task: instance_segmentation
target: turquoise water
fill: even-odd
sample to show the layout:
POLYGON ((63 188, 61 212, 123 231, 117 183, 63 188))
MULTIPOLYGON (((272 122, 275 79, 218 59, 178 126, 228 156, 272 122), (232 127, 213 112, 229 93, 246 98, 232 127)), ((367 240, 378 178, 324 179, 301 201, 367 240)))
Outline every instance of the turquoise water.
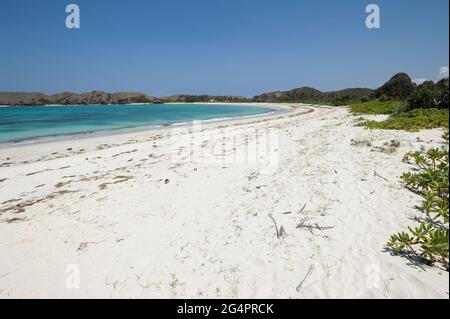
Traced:
POLYGON ((78 134, 121 129, 178 124, 200 120, 206 120, 221 119, 257 115, 273 112, 275 109, 242 105, 163 104, 161 105, 139 105, 77 106, 49 106, 29 107, 25 106, 0 108, 0 143, 11 142, 17 142, 45 137, 78 134))

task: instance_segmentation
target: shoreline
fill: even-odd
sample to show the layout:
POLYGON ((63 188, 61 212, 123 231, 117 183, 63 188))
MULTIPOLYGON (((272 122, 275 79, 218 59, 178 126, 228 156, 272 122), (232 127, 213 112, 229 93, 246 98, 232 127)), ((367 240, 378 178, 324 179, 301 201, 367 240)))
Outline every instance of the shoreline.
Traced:
MULTIPOLYGON (((265 104, 265 105, 278 104, 286 104, 281 102, 165 102, 163 103, 138 103, 116 104, 56 104, 34 105, 0 105, 0 107, 13 107, 17 108, 26 107, 73 107, 96 106, 144 106, 167 105, 187 104, 204 105, 250 105, 248 106, 256 105, 254 106, 265 104)), ((297 104, 302 103, 298 102, 297 104)))
MULTIPOLYGON (((193 130, 192 122, 185 125, 165 126, 149 128, 140 128, 133 131, 113 130, 109 130, 107 134, 96 133, 90 134, 78 134, 70 136, 61 136, 52 140, 36 141, 29 143, 7 144, 0 144, 0 168, 2 164, 1 159, 5 162, 12 162, 24 164, 36 162, 36 158, 48 160, 68 157, 76 152, 68 150, 83 150, 76 154, 83 154, 94 151, 100 146, 104 145, 117 146, 125 144, 133 144, 145 142, 149 139, 149 136, 164 137, 170 137, 172 132, 185 131, 191 134, 193 130)), ((240 117, 233 119, 222 121, 201 122, 201 130, 204 131, 222 130, 228 128, 245 127, 269 122, 273 120, 293 118, 298 116, 302 117, 313 112, 317 107, 318 109, 329 108, 326 106, 318 106, 298 104, 292 105, 278 104, 275 106, 282 110, 290 110, 287 112, 275 113, 264 116, 256 116, 240 117)))
MULTIPOLYGON (((288 103, 276 102, 167 102, 163 103, 139 103, 117 104, 70 104, 72 105, 64 104, 58 104, 36 105, 0 105, 0 107, 14 107, 18 108, 23 107, 66 107, 74 106, 72 107, 95 106, 141 106, 169 105, 185 104, 190 105, 188 104, 197 105, 244 105, 253 106, 276 105, 280 105, 288 103)), ((276 106, 282 109, 286 109, 286 107, 282 106, 276 106)), ((298 102, 290 104, 304 104, 302 103, 298 102)))
MULTIPOLYGON (((142 125, 136 126, 102 130, 91 131, 78 133, 61 134, 44 136, 40 136, 4 142, 0 142, 0 149, 5 149, 19 146, 32 145, 64 141, 73 141, 79 139, 85 139, 115 135, 119 135, 157 130, 162 129, 168 129, 176 127, 192 126, 193 121, 185 121, 187 122, 182 122, 166 124, 160 124, 142 125)), ((258 118, 262 118, 280 115, 287 112, 293 112, 294 108, 288 105, 277 103, 183 103, 181 104, 204 105, 241 105, 254 107, 269 108, 274 111, 253 115, 246 115, 223 118, 215 118, 204 120, 200 120, 203 125, 207 125, 210 123, 217 123, 258 118)), ((176 105, 182 103, 165 103, 168 105, 176 105)), ((134 104, 126 104, 130 106, 134 104)))

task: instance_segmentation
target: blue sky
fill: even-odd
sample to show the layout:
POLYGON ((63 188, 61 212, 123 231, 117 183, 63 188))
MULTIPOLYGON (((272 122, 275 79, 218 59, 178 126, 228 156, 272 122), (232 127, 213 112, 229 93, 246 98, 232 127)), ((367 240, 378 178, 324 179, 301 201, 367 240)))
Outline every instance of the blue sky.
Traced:
POLYGON ((117 91, 138 91, 157 96, 171 95, 175 93, 253 95, 268 91, 289 89, 302 86, 311 86, 324 91, 353 87, 377 87, 399 71, 407 72, 414 78, 436 79, 440 67, 449 65, 449 4, 448 0, 248 0, 131 0, 123 1, 101 0, 2 0, 0 6, 0 91, 41 91, 47 93, 66 91, 82 92, 94 90, 117 91), (71 31, 65 27, 65 6, 71 3, 77 3, 81 10, 81 29, 71 31), (381 9, 381 29, 367 29, 365 7, 371 3, 377 3, 381 9))

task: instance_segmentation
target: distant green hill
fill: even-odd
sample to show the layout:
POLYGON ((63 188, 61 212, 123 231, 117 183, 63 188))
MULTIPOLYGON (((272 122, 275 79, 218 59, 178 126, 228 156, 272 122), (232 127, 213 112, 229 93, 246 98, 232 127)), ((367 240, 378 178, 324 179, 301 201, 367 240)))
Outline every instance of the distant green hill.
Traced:
POLYGON ((256 96, 252 99, 256 102, 308 102, 315 101, 319 102, 328 101, 340 101, 360 100, 365 98, 369 98, 374 94, 374 90, 366 88, 351 88, 338 91, 326 92, 322 92, 316 89, 309 87, 303 87, 301 88, 294 89, 287 91, 281 91, 266 93, 256 96))

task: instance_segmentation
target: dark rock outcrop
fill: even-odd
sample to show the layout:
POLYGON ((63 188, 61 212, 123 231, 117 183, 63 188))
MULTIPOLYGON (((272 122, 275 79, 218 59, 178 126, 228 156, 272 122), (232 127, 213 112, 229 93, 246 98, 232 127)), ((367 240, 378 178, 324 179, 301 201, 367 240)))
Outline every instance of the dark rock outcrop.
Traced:
POLYGON ((382 86, 376 90, 374 95, 376 98, 385 97, 395 99, 405 99, 409 97, 414 91, 416 86, 414 84, 408 74, 404 73, 398 73, 392 77, 389 81, 382 86))

